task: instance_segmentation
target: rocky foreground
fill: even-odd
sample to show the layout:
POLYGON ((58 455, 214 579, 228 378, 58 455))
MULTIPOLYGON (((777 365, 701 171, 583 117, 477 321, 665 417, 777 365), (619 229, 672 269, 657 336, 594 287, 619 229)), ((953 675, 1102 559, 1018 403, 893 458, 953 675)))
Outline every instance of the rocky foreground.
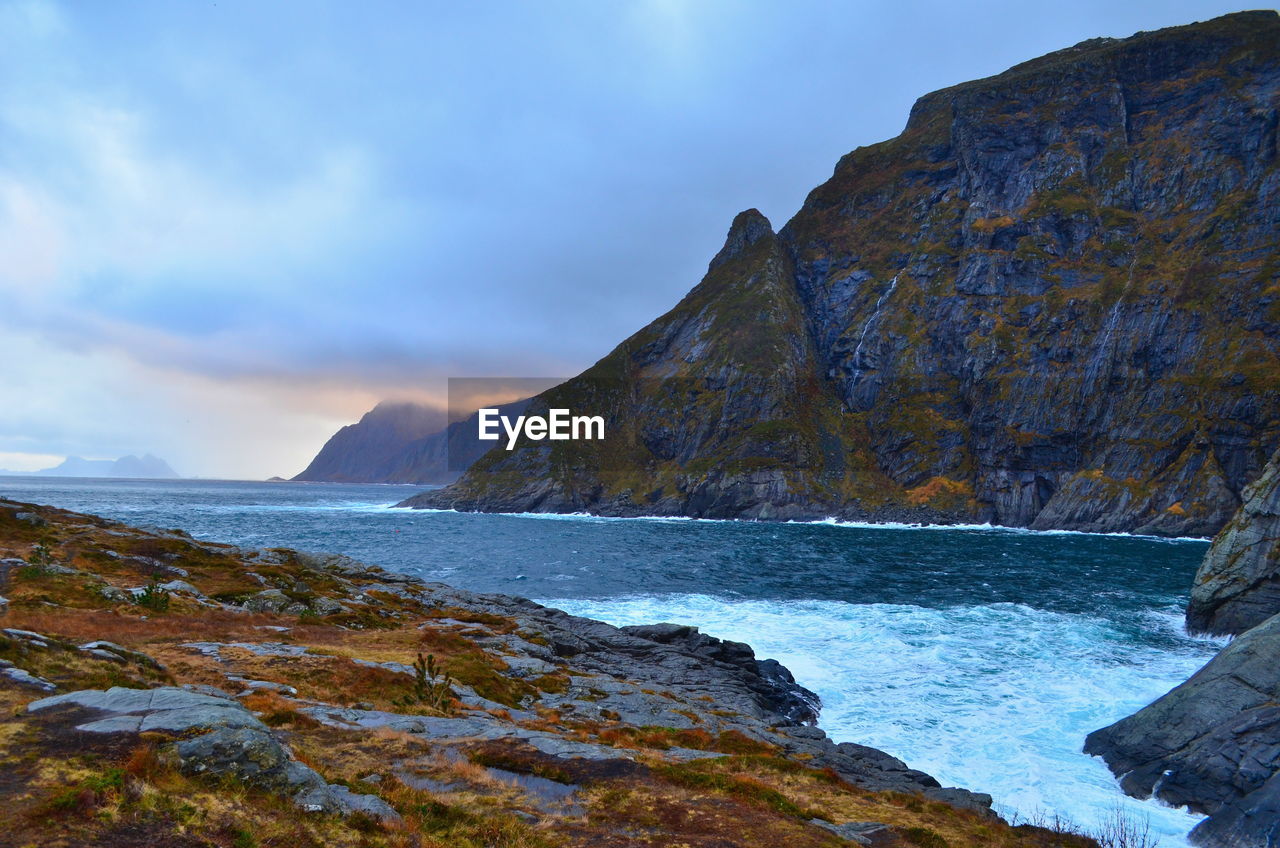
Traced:
POLYGON ((1 845, 226 846, 759 846, 918 845, 1089 846, 1091 839, 1030 826, 1012 827, 991 813, 989 796, 949 787, 874 748, 831 741, 814 725, 819 702, 775 661, 757 659, 750 648, 671 624, 617 628, 511 597, 479 595, 389 572, 340 556, 243 549, 196 540, 179 531, 134 528, 91 516, 0 500, 0 700, 0 796, 6 814, 1 845))

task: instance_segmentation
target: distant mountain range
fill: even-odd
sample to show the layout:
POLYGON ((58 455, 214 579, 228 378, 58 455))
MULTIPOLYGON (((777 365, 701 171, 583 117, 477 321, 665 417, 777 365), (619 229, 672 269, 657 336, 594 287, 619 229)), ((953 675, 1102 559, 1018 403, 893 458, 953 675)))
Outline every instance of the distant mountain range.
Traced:
POLYGON ((175 479, 180 477, 163 459, 150 454, 142 456, 128 455, 115 460, 91 460, 76 456, 70 456, 57 466, 33 472, 24 472, 0 470, 0 475, 103 478, 175 479))

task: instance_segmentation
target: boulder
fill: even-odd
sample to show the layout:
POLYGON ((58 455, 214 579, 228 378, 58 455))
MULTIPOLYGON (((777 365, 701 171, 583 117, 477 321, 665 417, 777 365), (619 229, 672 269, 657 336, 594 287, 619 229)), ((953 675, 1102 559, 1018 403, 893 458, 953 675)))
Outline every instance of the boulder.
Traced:
POLYGON ((254 612, 270 612, 275 613, 298 614, 306 610, 306 606, 290 598, 278 589, 268 589, 251 596, 244 604, 245 609, 254 612))

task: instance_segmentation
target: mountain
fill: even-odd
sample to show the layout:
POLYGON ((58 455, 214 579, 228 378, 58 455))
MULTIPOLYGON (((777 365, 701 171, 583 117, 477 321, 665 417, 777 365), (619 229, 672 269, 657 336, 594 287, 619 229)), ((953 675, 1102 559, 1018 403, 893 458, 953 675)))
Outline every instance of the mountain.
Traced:
POLYGON ((917 101, 901 136, 847 154, 780 232, 754 209, 739 215, 702 281, 679 303, 581 375, 535 398, 530 411, 559 407, 607 418, 604 442, 530 442, 488 453, 453 486, 409 500, 409 505, 485 510, 556 511, 781 519, 840 517, 884 520, 989 521, 1003 525, 1209 536, 1225 525, 1280 440, 1280 173, 1277 169, 1277 112, 1280 105, 1280 17, 1250 11, 1123 39, 1094 39, 1017 66, 997 76, 934 92, 917 101))
POLYGON ((415 403, 383 401, 362 417, 357 423, 343 427, 330 438, 305 470, 292 479, 300 481, 351 482, 391 482, 393 477, 410 477, 396 482, 432 483, 445 482, 447 469, 430 466, 414 469, 406 466, 401 457, 407 445, 443 430, 447 423, 444 410, 415 403))
MULTIPOLYGON (((329 440, 305 470, 292 479, 297 481, 372 483, 447 483, 456 480, 461 472, 494 446, 494 442, 478 440, 478 414, 446 425, 446 414, 438 409, 417 404, 384 401, 363 416, 359 422, 342 428, 329 440)), ((529 401, 524 399, 495 407, 504 415, 515 416, 522 413, 529 401)))
POLYGON ((173 479, 180 477, 164 460, 147 453, 142 458, 132 455, 125 456, 115 460, 89 460, 76 456, 70 456, 57 466, 34 472, 18 472, 4 471, 0 474, 24 476, 42 476, 108 478, 173 479))

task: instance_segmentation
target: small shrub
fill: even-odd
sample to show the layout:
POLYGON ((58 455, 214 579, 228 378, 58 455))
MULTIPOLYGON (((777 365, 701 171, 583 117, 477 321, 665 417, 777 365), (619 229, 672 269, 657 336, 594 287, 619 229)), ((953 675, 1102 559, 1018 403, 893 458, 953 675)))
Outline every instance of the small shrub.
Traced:
POLYGON ((415 676, 410 693, 393 701, 400 706, 412 706, 418 704, 425 704, 434 709, 443 712, 451 711, 454 694, 451 687, 454 680, 436 663, 434 654, 423 655, 420 651, 414 664, 415 676))
POLYGON ((169 609, 171 599, 169 590, 159 585, 158 581, 153 579, 135 598, 135 604, 156 612, 163 612, 169 609))
POLYGON ((27 562, 38 569, 54 564, 54 558, 48 545, 43 541, 35 544, 27 558, 27 562))

